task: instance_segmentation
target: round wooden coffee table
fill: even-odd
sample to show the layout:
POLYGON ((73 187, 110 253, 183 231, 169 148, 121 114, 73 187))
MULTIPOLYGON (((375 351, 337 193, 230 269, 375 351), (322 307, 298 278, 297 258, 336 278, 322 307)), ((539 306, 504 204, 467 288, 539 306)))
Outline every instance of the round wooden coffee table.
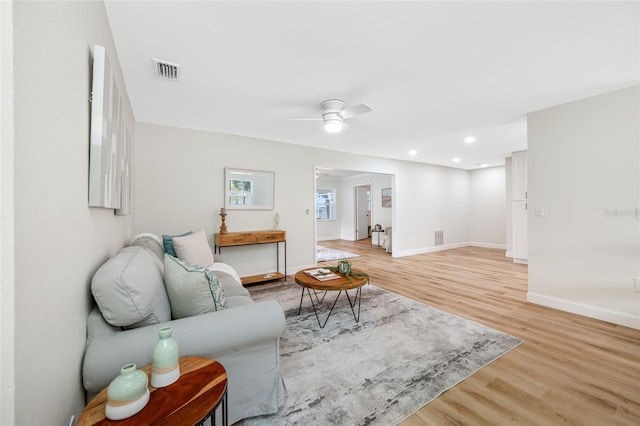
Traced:
MULTIPOLYGON (((324 328, 342 292, 346 294, 350 306, 356 323, 359 322, 361 299, 361 288, 369 281, 366 276, 359 278, 352 276, 348 278, 338 272, 334 273, 339 276, 339 278, 322 281, 315 278, 305 272, 319 268, 308 268, 295 273, 295 282, 302 287, 302 291, 298 315, 300 314, 305 293, 305 289, 311 301, 314 312, 320 328, 324 328), (322 303, 328 291, 339 291, 323 323, 320 320, 317 308, 312 295, 311 291, 312 289, 318 305, 322 303), (347 291, 356 289, 355 297, 352 299, 347 291), (318 297, 318 291, 324 291, 322 298, 318 297), (355 308, 357 302, 357 314, 355 308)), ((353 270, 356 273, 360 275, 361 271, 353 270)))
MULTIPOLYGON (((166 387, 160 388, 149 387, 151 395, 148 403, 140 412, 126 419, 115 421, 105 418, 105 406, 107 402, 107 388, 103 390, 91 400, 82 412, 78 421, 78 426, 116 425, 120 426, 135 425, 202 425, 206 419, 211 419, 211 424, 215 425, 215 411, 222 404, 222 424, 226 426, 228 421, 227 408, 227 376, 224 367, 218 362, 212 359, 204 357, 187 356, 180 358, 180 378, 174 383, 166 387)), ((150 376, 151 372, 151 364, 140 369, 150 376)))

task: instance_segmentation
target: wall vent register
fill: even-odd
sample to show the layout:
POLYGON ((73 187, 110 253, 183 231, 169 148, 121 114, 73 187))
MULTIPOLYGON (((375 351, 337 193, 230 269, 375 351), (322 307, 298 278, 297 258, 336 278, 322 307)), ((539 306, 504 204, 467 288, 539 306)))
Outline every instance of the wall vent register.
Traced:
POLYGON ((160 78, 170 80, 178 80, 180 65, 160 60, 155 58, 153 59, 155 75, 160 78))

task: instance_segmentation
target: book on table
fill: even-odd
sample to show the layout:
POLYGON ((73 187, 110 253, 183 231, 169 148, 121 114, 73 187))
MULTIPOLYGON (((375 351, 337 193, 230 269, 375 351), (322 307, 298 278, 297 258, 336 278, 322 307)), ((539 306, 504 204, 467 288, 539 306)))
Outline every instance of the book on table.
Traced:
POLYGON ((314 269, 305 271, 305 273, 313 277, 318 280, 323 281, 337 279, 341 276, 337 274, 328 269, 324 268, 318 268, 314 269))

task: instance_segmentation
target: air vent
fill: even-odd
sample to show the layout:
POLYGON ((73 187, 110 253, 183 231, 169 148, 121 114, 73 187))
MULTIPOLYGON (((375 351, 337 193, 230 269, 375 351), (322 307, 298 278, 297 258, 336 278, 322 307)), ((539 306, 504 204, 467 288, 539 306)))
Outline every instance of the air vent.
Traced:
POLYGON ((157 77, 170 80, 178 80, 178 72, 181 66, 182 65, 175 64, 157 59, 153 58, 155 73, 157 77))
POLYGON ((442 246, 443 244, 443 231, 441 230, 437 230, 439 231, 435 231, 435 246, 442 246))

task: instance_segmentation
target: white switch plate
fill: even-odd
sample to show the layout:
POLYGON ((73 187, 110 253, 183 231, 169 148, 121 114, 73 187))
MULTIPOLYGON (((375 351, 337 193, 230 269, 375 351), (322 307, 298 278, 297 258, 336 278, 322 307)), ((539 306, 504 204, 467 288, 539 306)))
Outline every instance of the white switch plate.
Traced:
POLYGON ((544 216, 544 208, 542 207, 535 207, 535 216, 542 217, 544 216))

